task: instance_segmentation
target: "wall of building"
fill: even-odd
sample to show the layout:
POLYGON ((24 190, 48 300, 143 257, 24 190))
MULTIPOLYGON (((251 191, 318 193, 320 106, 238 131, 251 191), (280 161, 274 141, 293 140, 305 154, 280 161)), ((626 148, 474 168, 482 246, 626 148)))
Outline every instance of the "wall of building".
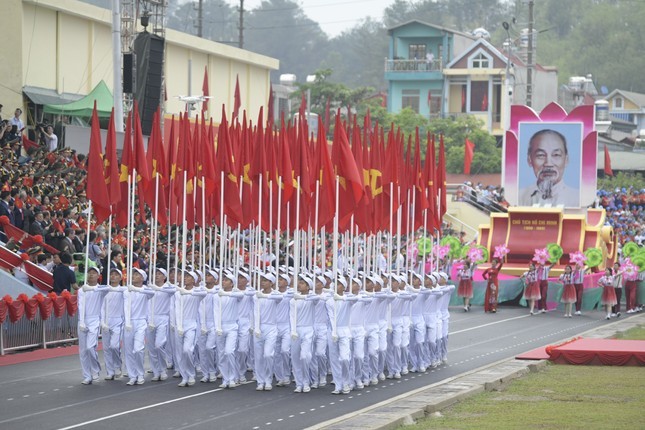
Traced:
MULTIPOLYGON (((12 62, 3 61, 0 70, 4 87, 0 91, 0 102, 6 106, 22 105, 22 86, 34 86, 69 93, 88 94, 102 79, 113 91, 113 75, 111 29, 111 11, 73 0, 4 0, 3 9, 19 19, 6 20, 0 31, 0 38, 12 62)), ((246 109, 251 117, 257 117, 259 108, 267 104, 270 84, 270 71, 279 68, 278 60, 167 29, 165 55, 167 100, 165 110, 169 114, 177 114, 186 108, 176 95, 201 95, 205 67, 208 71, 210 95, 210 110, 215 119, 219 119, 222 104, 227 105, 227 112, 232 110, 236 76, 239 76, 242 109, 246 109)))

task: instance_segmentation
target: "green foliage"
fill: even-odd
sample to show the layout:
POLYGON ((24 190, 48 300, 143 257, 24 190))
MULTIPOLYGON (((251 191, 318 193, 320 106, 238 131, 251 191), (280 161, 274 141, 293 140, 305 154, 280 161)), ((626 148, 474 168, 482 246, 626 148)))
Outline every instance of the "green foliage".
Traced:
MULTIPOLYGON (((385 89, 383 59, 388 56, 388 40, 387 29, 414 19, 465 32, 482 26, 492 34, 492 40, 499 48, 507 36, 500 23, 516 18, 517 23, 511 28, 510 37, 518 41, 521 29, 528 23, 526 0, 397 0, 385 9, 381 20, 366 19, 333 39, 323 32, 318 23, 308 18, 299 2, 292 0, 264 0, 255 9, 247 9, 245 15, 244 48, 280 60, 280 70, 272 75, 275 82, 279 73, 295 73, 302 82, 305 76, 318 69, 332 69, 334 73, 331 82, 342 83, 350 88, 367 87, 385 89)), ((611 90, 618 88, 638 92, 645 92, 645 81, 641 78, 645 65, 645 57, 642 53, 645 40, 645 8, 642 0, 541 0, 535 2, 535 27, 539 34, 537 44, 537 60, 541 65, 556 65, 561 83, 567 82, 570 76, 592 74, 597 87, 606 86, 611 90)), ((236 45, 239 37, 237 3, 224 0, 204 0, 203 36, 208 39, 236 45)), ((168 27, 195 35, 197 14, 192 2, 168 0, 168 27)), ((83 0, 104 7, 109 7, 109 0, 83 0)))
POLYGON ((628 189, 632 187, 639 190, 645 188, 645 178, 642 174, 636 173, 631 173, 619 172, 613 177, 598 178, 597 188, 608 191, 612 191, 616 188, 624 188, 628 189))
POLYGON ((471 169, 471 174, 486 173, 499 173, 501 169, 501 149, 496 146, 496 139, 486 131, 482 129, 483 123, 472 116, 461 116, 456 119, 436 119, 431 121, 428 128, 433 133, 438 136, 443 134, 446 151, 446 168, 448 173, 463 173, 463 167, 465 140, 467 138, 476 145, 471 169))
MULTIPOLYGON (((635 423, 641 422, 643 398, 642 383, 642 368, 637 366, 591 366, 549 365, 539 371, 531 373, 513 381, 503 389, 477 394, 441 411, 428 418, 420 419, 416 425, 400 427, 405 430, 451 429, 495 430, 504 429, 598 429, 629 430, 636 428, 635 423)), ((629 332, 630 338, 643 339, 645 329, 640 328, 629 332)))

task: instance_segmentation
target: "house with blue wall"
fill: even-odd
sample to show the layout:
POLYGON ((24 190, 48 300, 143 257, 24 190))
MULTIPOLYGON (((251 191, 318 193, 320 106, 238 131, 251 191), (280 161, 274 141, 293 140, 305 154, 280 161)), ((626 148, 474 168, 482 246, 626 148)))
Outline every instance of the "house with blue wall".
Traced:
POLYGON ((471 45, 476 38, 468 34, 416 20, 412 20, 388 29, 389 41, 389 51, 388 56, 385 60, 385 79, 388 83, 388 101, 387 106, 388 112, 396 113, 407 107, 428 118, 441 117, 444 79, 443 68, 457 56, 471 45))

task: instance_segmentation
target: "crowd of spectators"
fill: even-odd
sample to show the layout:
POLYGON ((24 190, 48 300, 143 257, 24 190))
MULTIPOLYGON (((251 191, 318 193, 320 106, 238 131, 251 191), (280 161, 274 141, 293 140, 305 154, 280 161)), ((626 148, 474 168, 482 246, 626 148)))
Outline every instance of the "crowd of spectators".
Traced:
POLYGON ((598 190, 597 197, 594 206, 599 207, 603 207, 607 212, 607 221, 614 229, 615 236, 621 245, 626 242, 632 241, 640 245, 645 245, 645 189, 630 188, 616 188, 613 190, 598 190))
POLYGON ((461 185, 453 197, 457 201, 467 201, 485 210, 496 212, 503 208, 507 208, 509 205, 505 198, 504 189, 502 186, 484 185, 480 182, 474 185, 471 181, 467 181, 461 185))

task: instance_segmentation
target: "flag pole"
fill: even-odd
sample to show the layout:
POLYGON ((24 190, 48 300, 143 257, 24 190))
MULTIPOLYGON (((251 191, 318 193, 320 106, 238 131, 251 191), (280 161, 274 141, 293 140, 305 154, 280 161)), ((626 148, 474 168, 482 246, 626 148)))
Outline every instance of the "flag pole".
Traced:
MULTIPOLYGON (((393 182, 390 182, 390 216, 389 223, 388 246, 388 257, 389 261, 388 274, 392 269, 392 253, 394 228, 393 227, 393 219, 394 217, 392 213, 393 204, 394 184, 393 182)), ((388 277, 388 288, 391 288, 391 277, 388 277)))
POLYGON ((112 239, 112 213, 110 213, 108 220, 108 243, 106 259, 106 264, 107 268, 106 277, 108 278, 103 281, 107 284, 105 285, 109 284, 109 277, 111 268, 110 266, 111 264, 112 239))
POLYGON ((280 234, 281 212, 281 204, 282 192, 279 181, 278 183, 277 192, 277 218, 275 234, 275 255, 276 257, 275 262, 276 276, 278 276, 279 270, 279 261, 280 249, 279 251, 280 243, 280 234))
MULTIPOLYGON (((339 178, 340 177, 336 176, 335 197, 335 207, 336 209, 333 224, 333 239, 332 248, 333 252, 332 259, 334 286, 337 289, 332 293, 337 295, 338 273, 338 206, 339 200, 338 196, 339 192, 339 178)), ((332 336, 335 338, 337 337, 337 308, 334 300, 334 320, 332 336)))
POLYGON ((181 256, 181 278, 180 287, 183 288, 185 284, 184 282, 185 278, 186 262, 187 222, 186 217, 187 189, 187 173, 184 169, 183 174, 183 178, 184 184, 182 196, 183 203, 182 218, 182 233, 181 256))
MULTIPOLYGON (((401 237, 402 211, 402 205, 400 205, 397 210, 397 243, 396 268, 396 272, 399 276, 401 274, 401 270, 399 258, 398 258, 401 253, 401 237)), ((397 185, 397 200, 400 201, 401 199, 401 189, 400 185, 397 185)))
POLYGON ((295 267, 295 273, 296 275, 292 281, 294 281, 293 285, 295 290, 297 287, 297 277, 299 273, 300 269, 300 261, 301 263, 300 254, 300 196, 301 192, 300 185, 300 181, 301 177, 298 175, 297 182, 297 189, 298 193, 296 197, 296 213, 294 231, 294 255, 295 259, 294 263, 295 267))
MULTIPOLYGON (((225 224, 224 205, 224 173, 222 169, 220 177, 220 225, 219 230, 220 230, 219 253, 219 278, 221 283, 223 278, 224 260, 225 233, 224 222, 225 224)), ((221 311, 220 313, 220 320, 221 318, 221 311)))
MULTIPOLYGON (((92 200, 88 200, 88 213, 87 224, 86 241, 86 245, 85 250, 86 248, 84 267, 84 283, 87 283, 88 265, 88 258, 90 246, 90 232, 92 212, 92 200)), ((108 278, 109 276, 109 269, 108 271, 108 278)))
MULTIPOLYGON (((316 196, 315 201, 314 224, 314 232, 318 232, 319 214, 319 190, 320 184, 318 179, 316 180, 315 189, 316 196)), ((317 249, 317 233, 316 236, 316 240, 314 244, 313 257, 313 261, 312 268, 316 267, 317 257, 318 256, 317 249)), ((325 267, 322 267, 323 272, 325 267)))

